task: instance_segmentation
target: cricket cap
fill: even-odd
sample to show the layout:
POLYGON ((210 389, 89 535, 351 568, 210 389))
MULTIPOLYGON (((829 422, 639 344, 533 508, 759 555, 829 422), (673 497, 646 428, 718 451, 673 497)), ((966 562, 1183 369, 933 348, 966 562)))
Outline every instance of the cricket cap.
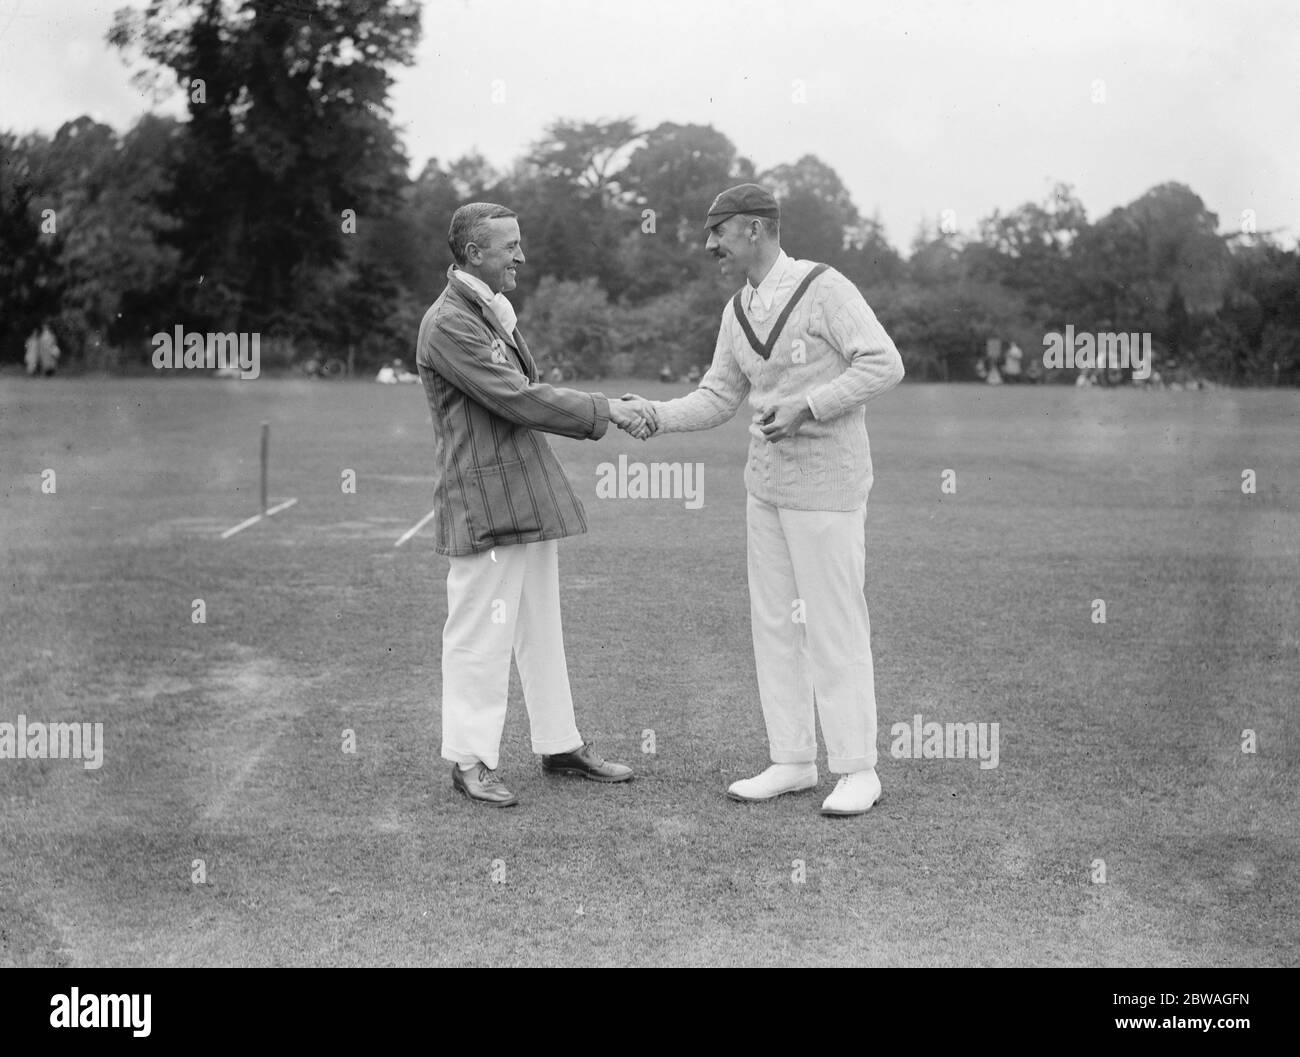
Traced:
POLYGON ((772 194, 757 184, 746 183, 725 190, 716 197, 710 207, 706 219, 705 228, 711 228, 738 214, 777 219, 780 215, 777 201, 772 194))

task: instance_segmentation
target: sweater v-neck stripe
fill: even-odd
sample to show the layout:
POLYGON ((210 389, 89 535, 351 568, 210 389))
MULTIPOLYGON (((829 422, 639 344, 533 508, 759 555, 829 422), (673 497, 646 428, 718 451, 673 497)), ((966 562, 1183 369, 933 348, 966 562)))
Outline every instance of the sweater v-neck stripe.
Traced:
POLYGON ((733 308, 737 319, 755 353, 765 360, 769 359, 779 337, 792 312, 807 291, 812 282, 827 269, 827 265, 823 263, 814 266, 793 293, 773 325, 766 342, 760 342, 742 307, 741 300, 743 289, 737 292, 733 299, 733 308))

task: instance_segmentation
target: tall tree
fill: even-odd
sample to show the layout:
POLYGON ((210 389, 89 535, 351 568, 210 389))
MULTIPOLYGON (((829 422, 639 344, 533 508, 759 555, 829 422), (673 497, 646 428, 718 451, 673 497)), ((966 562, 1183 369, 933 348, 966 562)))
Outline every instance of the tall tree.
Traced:
POLYGON ((48 141, 38 135, 20 137, 7 132, 0 134, 0 360, 22 361, 25 338, 56 313, 61 294, 58 259, 57 232, 42 231, 42 206, 52 206, 53 202, 47 198, 43 201, 39 177, 32 169, 41 167, 39 159, 48 153, 48 141))
POLYGON ((783 246, 794 256, 822 261, 839 267, 844 263, 846 245, 859 223, 860 217, 850 195, 834 169, 810 153, 792 164, 779 165, 761 174, 759 180, 776 195, 780 203, 783 246))
POLYGON ((881 217, 877 214, 848 229, 845 248, 840 266, 846 277, 861 287, 892 286, 901 280, 905 272, 905 262, 889 241, 881 217))
POLYGON ((610 297, 622 293, 623 277, 618 254, 619 241, 629 229, 631 213, 619 182, 619 173, 638 134, 630 119, 597 122, 556 121, 503 181, 486 193, 520 213, 524 247, 530 263, 519 275, 518 299, 525 302, 545 273, 560 281, 596 278, 610 297))
POLYGON ((1116 209, 1081 234, 1074 249, 1076 301, 1073 312, 1077 323, 1096 330, 1161 332, 1165 309, 1176 285, 1189 313, 1213 313, 1222 306, 1231 278, 1231 259, 1226 243, 1217 233, 1218 218, 1206 209, 1201 199, 1183 184, 1167 183, 1151 189, 1133 203, 1116 209))
POLYGON ((1024 295, 1030 304, 1050 317, 1054 308, 1063 307, 1069 302, 1072 282, 1072 253, 1088 223, 1084 207, 1068 184, 1058 184, 1043 202, 1025 204, 1006 214, 997 211, 980 222, 978 238, 967 247, 966 254, 972 275, 982 280, 999 283, 1024 295))
POLYGON ((684 125, 667 122, 649 131, 618 177, 626 191, 631 211, 620 254, 625 283, 622 294, 635 302, 662 295, 717 273, 702 251, 705 237, 702 223, 711 199, 729 185, 754 179, 753 164, 738 154, 730 139, 710 126, 684 125))
POLYGON ((546 135, 534 145, 526 160, 541 176, 564 183, 582 195, 594 195, 606 199, 617 193, 617 174, 625 161, 625 154, 640 135, 633 120, 629 118, 592 122, 556 121, 547 128, 546 135))
POLYGON ((146 115, 124 136, 86 116, 64 123, 50 140, 35 135, 24 142, 23 185, 32 198, 27 220, 34 265, 43 270, 39 314, 52 325, 65 352, 76 358, 88 349, 122 342, 134 334, 148 305, 171 281, 177 255, 164 241, 176 225, 164 208, 179 131, 175 120, 146 115))
POLYGON ((410 64, 419 35, 419 8, 415 0, 346 0, 309 4, 278 0, 152 0, 143 11, 119 11, 108 40, 131 57, 171 70, 186 93, 189 117, 183 155, 178 165, 176 210, 182 222, 180 274, 189 287, 188 304, 196 325, 328 335, 336 320, 320 318, 321 292, 335 281, 330 271, 344 259, 349 214, 357 225, 394 206, 405 179, 405 158, 393 130, 388 100, 393 64, 410 64))
POLYGON ((752 163, 738 156, 735 147, 727 137, 710 126, 687 125, 665 122, 645 134, 643 141, 632 154, 618 178, 630 195, 637 210, 650 209, 654 211, 656 231, 693 242, 700 236, 702 222, 712 199, 730 184, 753 179, 752 163))

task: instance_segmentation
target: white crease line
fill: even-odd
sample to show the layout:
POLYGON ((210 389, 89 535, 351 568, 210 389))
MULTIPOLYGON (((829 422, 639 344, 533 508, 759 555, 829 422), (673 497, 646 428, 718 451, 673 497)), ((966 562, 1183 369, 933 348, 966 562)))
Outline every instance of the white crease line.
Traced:
POLYGON ((395 543, 395 547, 399 547, 423 528, 434 516, 437 511, 436 509, 432 510, 413 527, 409 530, 395 543))
POLYGON ((259 763, 269 746, 264 742, 248 755, 237 771, 227 782, 216 798, 205 809, 202 817, 206 820, 212 820, 220 817, 226 810, 233 796, 245 782, 259 763))
POLYGON ((221 534, 221 538, 225 539, 260 521, 265 517, 269 517, 296 504, 298 498, 291 498, 267 510, 265 515, 261 514, 255 515, 221 534))

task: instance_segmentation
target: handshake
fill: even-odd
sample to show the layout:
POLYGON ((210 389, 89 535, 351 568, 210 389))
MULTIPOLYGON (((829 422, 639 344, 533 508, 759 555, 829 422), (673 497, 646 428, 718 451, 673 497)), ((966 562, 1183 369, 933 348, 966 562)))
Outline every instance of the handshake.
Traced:
POLYGON ((659 426, 657 414, 653 402, 633 394, 626 394, 619 400, 610 400, 610 418, 620 428, 640 440, 645 440, 656 433, 659 426))

